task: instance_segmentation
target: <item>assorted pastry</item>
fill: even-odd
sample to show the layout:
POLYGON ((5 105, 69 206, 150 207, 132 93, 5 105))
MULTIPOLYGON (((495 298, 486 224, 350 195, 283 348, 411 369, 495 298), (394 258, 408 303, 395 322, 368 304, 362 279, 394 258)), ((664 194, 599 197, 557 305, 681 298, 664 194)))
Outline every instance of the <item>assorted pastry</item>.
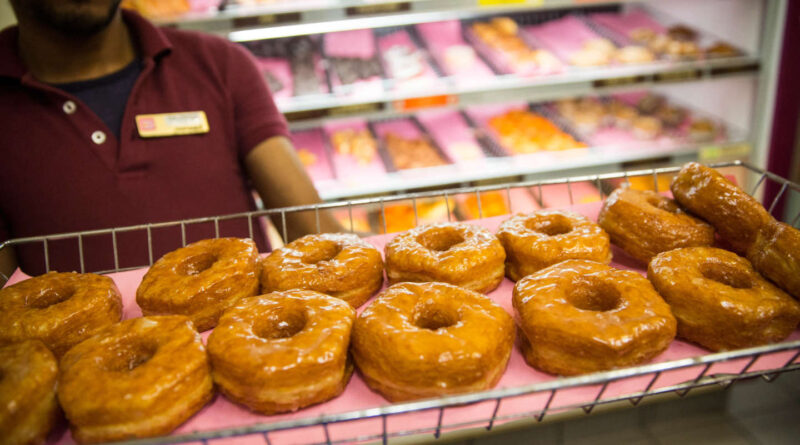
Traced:
POLYGON ((514 109, 488 119, 488 125, 497 135, 502 145, 515 154, 525 154, 543 151, 558 151, 587 147, 584 143, 578 141, 571 135, 561 129, 550 120, 538 114, 523 109, 514 109))
POLYGON ((650 140, 665 136, 677 139, 687 139, 697 143, 713 141, 725 131, 723 126, 707 118, 697 116, 684 107, 669 103, 664 96, 651 93, 632 93, 606 97, 594 97, 590 96, 558 100, 548 106, 554 110, 577 132, 591 142, 595 140, 600 130, 613 129, 626 132, 638 140, 650 140))
POLYGON ((774 220, 759 203, 711 168, 689 162, 675 177, 670 187, 674 198, 624 187, 613 192, 602 205, 597 224, 576 213, 554 210, 512 215, 500 224, 497 234, 477 225, 450 222, 421 225, 394 236, 385 244, 385 272, 390 286, 382 291, 384 263, 379 250, 353 234, 325 234, 304 236, 260 259, 252 240, 228 238, 199 241, 164 255, 144 275, 135 296, 144 316, 120 321, 123 302, 111 278, 90 274, 52 272, 0 289, 0 404, 23 407, 10 414, 0 410, 0 427, 18 443, 41 442, 57 420, 59 404, 77 442, 90 443, 169 434, 213 399, 215 386, 232 402, 262 414, 288 413, 341 395, 356 368, 369 388, 394 402, 484 390, 496 385, 509 363, 517 327, 522 355, 529 365, 548 374, 573 375, 643 364, 665 351, 676 336, 715 352, 779 342, 795 331, 800 320, 800 230, 774 220), (648 266, 647 274, 611 267, 612 244, 648 266), (495 301, 509 296, 485 295, 496 289, 505 276, 516 282, 511 297, 514 318, 495 301), (727 246, 735 252, 715 247, 715 232, 727 246), (213 328, 206 346, 197 332, 213 328), (373 298, 358 317, 355 309, 373 298))

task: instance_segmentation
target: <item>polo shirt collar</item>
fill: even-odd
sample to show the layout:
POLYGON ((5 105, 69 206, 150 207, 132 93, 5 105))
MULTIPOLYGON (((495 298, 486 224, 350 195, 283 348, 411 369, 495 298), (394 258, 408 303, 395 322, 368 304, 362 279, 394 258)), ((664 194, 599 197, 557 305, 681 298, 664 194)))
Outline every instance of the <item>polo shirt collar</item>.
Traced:
MULTIPOLYGON (((164 32, 137 13, 126 9, 121 9, 122 16, 130 31, 139 51, 139 55, 142 60, 157 59, 169 53, 172 49, 172 44, 164 32)), ((0 62, 0 76, 21 79, 28 71, 18 53, 18 26, 13 26, 0 31, 0 62)))

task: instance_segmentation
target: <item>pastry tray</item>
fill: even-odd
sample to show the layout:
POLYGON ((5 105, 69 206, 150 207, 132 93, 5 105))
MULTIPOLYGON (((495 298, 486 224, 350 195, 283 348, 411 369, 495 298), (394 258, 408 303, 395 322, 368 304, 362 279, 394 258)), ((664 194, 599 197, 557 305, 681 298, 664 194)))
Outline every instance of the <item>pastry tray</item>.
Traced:
MULTIPOLYGON (((453 430, 470 429, 485 431, 510 422, 541 422, 545 417, 564 412, 590 413, 598 406, 627 401, 635 406, 645 398, 673 393, 682 398, 694 389, 703 387, 726 388, 741 380, 759 377, 771 382, 785 372, 800 370, 800 329, 781 343, 739 350, 713 353, 676 339, 665 352, 648 363, 638 366, 566 378, 550 376, 528 367, 516 346, 503 377, 496 387, 486 391, 403 403, 391 404, 368 388, 356 373, 342 395, 330 401, 292 413, 275 416, 257 415, 230 402, 221 395, 171 435, 130 441, 139 444, 193 443, 204 444, 355 443, 377 441, 385 443, 391 438, 414 435, 418 438, 434 438, 453 430)), ((301 211, 320 212, 331 208, 351 212, 360 207, 383 210, 388 202, 410 201, 415 205, 419 199, 475 194, 480 209, 480 194, 490 191, 501 191, 507 196, 510 212, 515 211, 511 190, 521 188, 540 193, 551 185, 559 184, 568 188, 571 209, 594 219, 604 198, 602 183, 609 181, 651 180, 658 193, 659 177, 674 175, 680 167, 669 167, 606 174, 475 187, 259 211, 223 216, 9 240, 0 244, 0 249, 31 244, 41 246, 46 269, 49 265, 48 244, 60 240, 75 240, 82 273, 85 265, 82 247, 85 237, 110 236, 114 241, 120 233, 139 232, 147 234, 148 251, 152 252, 152 230, 180 227, 181 243, 186 244, 187 227, 196 224, 212 224, 216 228, 229 219, 245 219, 251 231, 260 229, 259 220, 266 216, 274 216, 285 239, 287 214, 301 211), (582 182, 597 186, 599 202, 579 205, 572 201, 571 189, 582 182)), ((750 178, 748 192, 759 198, 768 189, 776 196, 765 205, 770 212, 784 199, 793 194, 800 195, 800 185, 740 161, 712 165, 750 178)), ((123 294, 124 318, 139 316, 140 312, 134 301, 135 290, 148 265, 99 271, 111 274, 123 294)), ((505 279, 500 288, 488 295, 510 311, 512 282, 505 279)), ((614 246, 614 266, 643 271, 632 259, 614 246)), ((73 443, 63 424, 51 437, 51 443, 73 443)), ((508 215, 486 218, 472 222, 494 230, 508 215)), ((384 233, 366 239, 380 249, 394 235, 384 233)), ((10 278, 10 283, 22 280, 26 276, 18 270, 10 278)), ((799 214, 787 223, 797 226, 800 220, 799 214)), ((118 254, 115 241, 111 246, 117 263, 118 254)))

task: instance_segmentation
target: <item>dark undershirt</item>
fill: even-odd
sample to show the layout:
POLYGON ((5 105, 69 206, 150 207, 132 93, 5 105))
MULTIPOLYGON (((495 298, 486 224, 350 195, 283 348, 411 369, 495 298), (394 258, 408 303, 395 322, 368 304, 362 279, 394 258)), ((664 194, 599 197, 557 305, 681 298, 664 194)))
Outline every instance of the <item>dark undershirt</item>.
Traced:
POLYGON ((135 82, 142 70, 142 63, 137 59, 118 71, 99 78, 64 84, 57 84, 53 86, 77 97, 99 117, 119 139, 122 121, 127 101, 135 82))

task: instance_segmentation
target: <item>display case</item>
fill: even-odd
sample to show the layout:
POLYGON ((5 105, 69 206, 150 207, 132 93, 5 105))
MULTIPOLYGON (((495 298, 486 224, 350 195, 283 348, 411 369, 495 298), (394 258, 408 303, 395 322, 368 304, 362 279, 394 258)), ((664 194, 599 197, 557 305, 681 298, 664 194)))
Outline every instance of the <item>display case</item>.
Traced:
MULTIPOLYGON (((165 25, 216 33, 247 46, 263 63, 265 76, 273 86, 279 107, 297 133, 330 125, 341 118, 360 118, 371 122, 402 117, 418 119, 431 109, 447 109, 462 115, 477 107, 523 102, 539 109, 543 103, 585 96, 608 97, 631 92, 650 92, 667 98, 669 102, 707 118, 703 125, 713 122, 725 128, 725 137, 687 138, 667 146, 656 138, 641 140, 633 148, 607 130, 604 138, 590 140, 582 153, 545 150, 525 154, 491 153, 484 162, 466 167, 452 158, 443 166, 398 170, 383 162, 384 173, 367 181, 336 175, 319 180, 312 160, 336 161, 336 152, 305 158, 323 200, 337 200, 496 180, 522 179, 615 170, 628 165, 673 165, 689 160, 748 159, 761 167, 765 164, 775 98, 776 72, 787 3, 779 0, 715 0, 704 2, 681 0, 641 1, 520 0, 510 1, 488 0, 346 1, 312 0, 291 2, 227 2, 209 9, 208 2, 199 2, 201 10, 159 19, 165 25), (269 47, 286 47, 294 55, 279 57, 288 68, 268 68, 275 58, 269 47), (289 77, 314 86, 300 91, 280 79, 289 77), (308 55, 308 63, 299 70, 298 56, 297 45, 308 55), (503 26, 513 28, 504 37, 503 26), (394 74, 392 66, 404 68, 394 74)), ((465 121, 483 153, 489 136, 480 122, 465 121)), ((452 150, 425 128, 424 140, 436 142, 445 153, 452 150)), ((455 150, 463 149, 463 141, 456 142, 455 150)), ((664 123, 643 122, 653 128, 664 123)), ((420 144, 405 144, 413 150, 420 144)))

